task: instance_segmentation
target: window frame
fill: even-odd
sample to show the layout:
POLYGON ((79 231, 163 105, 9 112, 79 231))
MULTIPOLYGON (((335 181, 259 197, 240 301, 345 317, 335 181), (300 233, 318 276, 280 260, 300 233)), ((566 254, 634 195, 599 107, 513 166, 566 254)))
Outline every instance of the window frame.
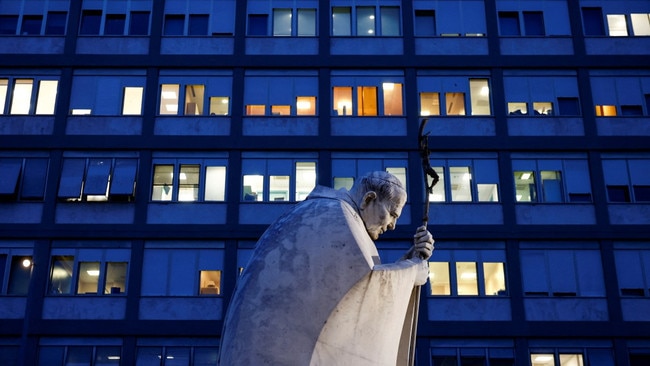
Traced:
POLYGON ((229 193, 228 190, 228 158, 154 158, 152 164, 152 179, 150 188, 149 201, 151 203, 171 202, 174 203, 223 203, 227 202, 229 193), (199 166, 199 172, 197 192, 196 200, 185 200, 179 199, 179 195, 181 174, 181 166, 199 166), (156 171, 156 166, 172 166, 172 183, 170 187, 171 196, 169 200, 159 199, 154 199, 156 183, 155 177, 156 171), (219 167, 224 168, 223 177, 223 200, 206 200, 206 190, 208 186, 206 182, 208 178, 208 168, 219 167))

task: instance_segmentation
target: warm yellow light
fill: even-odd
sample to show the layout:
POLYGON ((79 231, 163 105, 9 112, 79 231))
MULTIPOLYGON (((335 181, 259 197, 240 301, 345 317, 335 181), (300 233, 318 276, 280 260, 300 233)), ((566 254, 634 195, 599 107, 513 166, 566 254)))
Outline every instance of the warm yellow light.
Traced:
POLYGON ((22 263, 23 267, 27 268, 30 267, 32 263, 30 259, 26 258, 27 259, 23 259, 22 263))

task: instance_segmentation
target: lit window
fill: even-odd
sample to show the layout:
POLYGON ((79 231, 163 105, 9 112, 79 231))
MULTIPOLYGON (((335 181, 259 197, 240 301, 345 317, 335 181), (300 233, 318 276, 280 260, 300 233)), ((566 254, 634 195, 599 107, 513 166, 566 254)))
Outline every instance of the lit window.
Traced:
POLYGON ((471 115, 491 115, 490 103, 489 94, 490 96, 490 91, 487 79, 470 79, 469 82, 470 91, 471 109, 471 115))
POLYGON ((297 26, 298 28, 298 36, 316 36, 316 9, 297 9, 298 17, 297 26))
POLYGON ((350 177, 334 177, 333 182, 334 180, 333 188, 337 190, 344 188, 347 190, 351 189, 354 183, 354 178, 350 177))
POLYGON ((225 166, 207 166, 206 169, 205 200, 206 201, 225 201, 226 168, 225 166))
POLYGON ((296 162, 296 181, 295 200, 298 201, 304 200, 313 189, 316 185, 316 162, 296 162))
POLYGON ((341 116, 352 115, 352 87, 333 87, 333 101, 334 107, 332 108, 336 111, 336 115, 341 116))
POLYGON ((431 295, 451 295, 451 289, 449 271, 449 263, 445 262, 429 262, 429 279, 431 291, 431 295))
POLYGON ((122 115, 141 115, 142 111, 143 87, 125 87, 124 90, 122 111, 122 115))
POLYGON ((421 92, 420 95, 420 116, 436 116, 440 115, 440 100, 439 93, 435 92, 421 92))
POLYGON ((451 195, 452 201, 457 202, 472 202, 471 181, 471 175, 468 167, 449 167, 450 180, 451 190, 451 195))
POLYGON ((180 85, 178 84, 162 84, 161 89, 161 95, 160 108, 159 113, 162 115, 174 115, 178 114, 179 95, 180 85))
POLYGON ((269 182, 269 201, 289 201, 289 176, 275 176, 271 175, 269 182))
POLYGON ((296 115, 316 115, 316 97, 310 96, 300 96, 296 98, 296 115))
MULTIPOLYGON (((432 191, 429 195, 430 201, 435 202, 446 202, 445 183, 445 169, 442 167, 431 167, 435 170, 439 177, 438 183, 433 187, 432 191)), ((428 178, 429 184, 431 184, 430 178, 428 178)))
POLYGON ((10 114, 29 114, 30 110, 31 99, 33 84, 33 79, 16 79, 14 83, 14 87, 12 99, 11 106, 10 114))
POLYGON ((229 115, 229 97, 210 97, 210 115, 229 115))
POLYGON ((478 295, 478 287, 476 266, 476 262, 456 262, 456 270, 458 291, 458 295, 478 295))
POLYGON ((498 202, 499 200, 497 184, 477 184, 478 198, 478 202, 498 202))
POLYGON ((4 114, 5 104, 8 88, 8 79, 0 79, 0 115, 4 114))
POLYGON ((400 182, 405 189, 407 187, 406 172, 406 168, 402 167, 386 167, 386 172, 390 173, 396 177, 400 182))
POLYGON ((98 290, 100 270, 100 262, 80 262, 79 267, 77 287, 76 294, 97 294, 98 290))
POLYGON ((58 80, 40 80, 39 85, 35 114, 40 115, 50 115, 54 114, 55 108, 56 99, 58 87, 58 80))
POLYGON ((246 115, 253 116, 262 116, 266 114, 265 110, 266 106, 264 105, 247 105, 246 108, 246 115))
POLYGON ((484 262, 483 265, 483 269, 485 285, 485 295, 490 296, 496 296, 501 295, 506 293, 506 288, 504 268, 504 264, 499 262, 484 262))
POLYGON ((531 354, 531 360, 532 366, 555 366, 554 358, 554 354, 531 354))
POLYGON ((271 115, 276 116, 286 116, 291 114, 291 106, 287 105, 275 105, 271 106, 271 115))
POLYGON ((450 116, 455 115, 466 115, 465 108, 465 93, 457 92, 445 92, 446 106, 446 115, 450 116))
POLYGON ((628 36, 627 25, 625 15, 621 14, 607 14, 607 21, 609 33, 610 36, 628 36))
POLYGON ((155 201, 171 201, 172 197, 173 177, 173 173, 174 165, 154 165, 154 175, 153 179, 152 200, 155 201))
POLYGON ((199 183, 199 177, 200 165, 180 165, 179 184, 178 201, 198 201, 199 183))
POLYGON ((516 202, 536 202, 537 200, 536 194, 535 175, 534 171, 515 171, 514 175, 516 191, 516 202))
POLYGON ((292 9, 273 9, 273 36, 291 36, 292 32, 291 23, 292 25, 292 9))
POLYGON ((375 8, 362 6, 356 8, 357 16, 357 36, 375 36, 375 8))
POLYGON ((243 201, 263 201, 263 186, 264 176, 260 175, 243 175, 243 201))
POLYGON ((201 270, 200 272, 199 287, 200 285, 199 294, 202 295, 219 295, 221 287, 221 271, 217 270, 201 270))
POLYGON ((533 102, 533 109, 536 115, 552 115, 553 113, 553 106, 551 102, 533 102))
POLYGON ((70 294, 72 290, 72 278, 74 262, 74 256, 53 256, 52 260, 50 276, 49 293, 52 294, 70 294))
POLYGON ((128 264, 127 262, 107 262, 106 265, 106 272, 104 280, 105 283, 104 288, 104 294, 117 294, 124 293, 126 288, 126 279, 128 264))
POLYGON ((332 36, 351 36, 351 7, 333 7, 332 10, 332 36))
POLYGON ((203 106, 205 85, 187 85, 185 89, 185 115, 203 115, 203 106))
POLYGON ((357 116, 378 116, 377 95, 377 87, 371 86, 358 86, 357 89, 357 109, 358 107, 357 116))
POLYGON ((384 104, 384 115, 391 116, 391 115, 398 116, 403 115, 402 90, 402 83, 383 83, 382 85, 384 104))
POLYGON ((584 366, 582 354, 561 354, 559 355, 560 361, 560 366, 584 366))
POLYGON ((646 36, 650 35, 650 14, 644 13, 631 13, 631 18, 632 28, 635 36, 646 36))
POLYGON ((527 115, 527 103, 523 102, 508 102, 507 107, 508 105, 508 111, 509 115, 527 115))
POLYGON ((615 105, 596 105, 595 110, 596 108, 596 116, 617 116, 617 112, 616 107, 615 105))

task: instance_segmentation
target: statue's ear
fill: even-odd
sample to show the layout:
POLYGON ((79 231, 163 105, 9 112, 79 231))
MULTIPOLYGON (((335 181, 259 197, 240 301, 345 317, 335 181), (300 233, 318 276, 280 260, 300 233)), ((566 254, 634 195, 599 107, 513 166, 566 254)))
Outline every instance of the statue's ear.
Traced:
POLYGON ((377 196, 376 192, 372 191, 369 191, 364 194, 361 204, 361 207, 359 208, 363 209, 368 205, 374 200, 378 197, 377 196))

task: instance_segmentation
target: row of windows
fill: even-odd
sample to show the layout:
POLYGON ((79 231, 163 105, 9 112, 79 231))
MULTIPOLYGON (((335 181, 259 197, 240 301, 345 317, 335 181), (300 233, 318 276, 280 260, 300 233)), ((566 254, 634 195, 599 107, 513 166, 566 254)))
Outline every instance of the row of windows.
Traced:
MULTIPOLYGON (((414 35, 420 37, 443 36, 484 36, 486 32, 485 19, 479 16, 485 13, 484 3, 476 1, 462 6, 449 6, 442 4, 423 4, 414 9, 414 35), (454 20, 460 21, 453 25, 454 20)), ((331 36, 375 37, 402 37, 402 13, 400 6, 331 6, 331 36)), ((224 2, 215 10, 207 6, 181 7, 169 1, 165 12, 162 34, 166 36, 187 36, 232 35, 234 31, 234 1, 224 2)), ((246 27, 248 36, 285 36, 313 37, 318 35, 317 8, 269 8, 268 4, 249 3, 246 27)), ((550 6, 551 10, 544 11, 533 8, 524 11, 498 10, 499 35, 504 36, 527 36, 570 35, 567 4, 559 3, 550 6)), ((150 31, 150 4, 140 4, 139 10, 127 12, 123 8, 104 12, 101 8, 83 9, 79 29, 79 35, 136 36, 148 35, 150 31)), ((617 8, 607 9, 605 16, 601 7, 582 7, 582 15, 585 36, 650 36, 650 14, 645 12, 619 13, 617 8)), ((0 15, 0 35, 62 35, 66 33, 67 11, 47 11, 45 15, 32 13, 0 15)))
MULTIPOLYGON (((516 203, 579 203, 592 202, 591 182, 587 160, 583 158, 531 158, 523 155, 513 157, 512 162, 516 203)), ((134 200, 138 173, 138 159, 134 157, 70 157, 63 160, 57 196, 62 201, 98 201, 127 202, 134 200)), ((180 159, 158 158, 154 161, 150 200, 155 201, 193 202, 227 201, 227 159, 204 159, 192 158, 180 159)), ((316 160, 289 156, 273 158, 251 156, 242 160, 241 200, 262 202, 299 201, 304 200, 318 182, 316 160)), ((429 197, 432 202, 500 202, 500 182, 498 164, 496 157, 474 158, 463 157, 443 158, 432 156, 431 165, 439 174, 440 180, 429 197)), ((23 158, 2 157, 0 161, 0 173, 3 177, 0 187, 0 198, 4 201, 44 200, 49 161, 46 157, 23 158)), ((605 186, 609 202, 650 202, 650 159, 630 159, 608 156, 601 162, 605 173, 605 186)), ((397 176, 408 187, 406 159, 378 158, 359 159, 344 157, 332 159, 333 173, 332 187, 337 188, 351 188, 355 178, 371 170, 386 170, 397 176)))
MULTIPOLYGON (((318 90, 318 76, 308 73, 304 75, 293 74, 270 76, 247 75, 244 80, 244 116, 315 116, 319 114, 317 106, 318 90)), ((336 116, 406 116, 403 76, 348 75, 342 71, 333 73, 331 80, 331 115, 336 116)), ((576 76, 512 76, 504 76, 505 100, 509 116, 580 116, 581 109, 576 76)), ((146 77, 142 75, 78 75, 73 78, 70 102, 70 115, 142 115, 146 77)), ((419 116, 492 116, 490 78, 433 75, 428 77, 423 71, 417 82, 419 116)), ((232 75, 214 76, 206 75, 201 77, 184 77, 188 82, 178 83, 178 77, 162 76, 159 91, 158 115, 211 116, 231 116, 232 75)), ((603 77, 593 76, 591 82, 596 116, 635 116, 650 115, 650 77, 603 77)), ((21 115, 54 115, 59 88, 58 76, 0 78, 0 114, 21 115)))
MULTIPOLYGON (((594 244, 585 249, 548 249, 534 243, 522 243, 520 251, 521 276, 524 297, 606 297, 601 253, 594 244)), ((224 251, 213 246, 189 249, 147 244, 143 258, 141 296, 200 296, 221 294, 224 251)), ((435 257, 428 263, 430 268, 428 291, 430 296, 477 297, 509 296, 508 278, 519 274, 509 273, 504 249, 456 249, 455 243, 445 243, 445 248, 436 250, 435 257)), ((128 279, 134 268, 130 265, 130 249, 78 249, 56 248, 52 250, 47 296, 72 295, 120 296, 128 292, 128 279)), ((620 296, 628 298, 650 297, 650 250, 639 245, 621 246, 613 252, 620 296)), ((23 296, 27 294, 33 265, 31 249, 0 248, 0 282, 2 294, 23 296)), ((243 269, 251 253, 250 249, 240 250, 238 261, 239 270, 243 269)), ((395 249, 381 249, 383 257, 397 255, 402 251, 395 249)))

